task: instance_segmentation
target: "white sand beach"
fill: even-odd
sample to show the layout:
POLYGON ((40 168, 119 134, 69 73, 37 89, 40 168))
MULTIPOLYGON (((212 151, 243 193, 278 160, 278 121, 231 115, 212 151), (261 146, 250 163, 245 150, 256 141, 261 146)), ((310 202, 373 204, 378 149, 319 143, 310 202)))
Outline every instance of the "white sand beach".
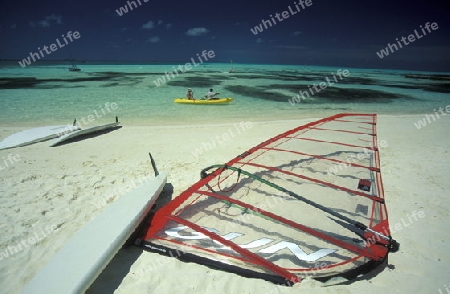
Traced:
MULTIPOLYGON (((152 153, 159 170, 168 172, 168 182, 173 184, 173 198, 198 180, 201 169, 212 164, 225 162, 253 146, 273 136, 314 119, 260 122, 247 119, 238 135, 235 130, 240 121, 233 123, 173 126, 131 126, 124 124, 122 128, 103 135, 56 147, 49 147, 49 142, 0 151, 0 228, 2 232, 0 239, 0 293, 20 293, 25 285, 80 228, 97 215, 110 203, 134 187, 136 182, 152 173, 148 152, 152 153), (237 135, 225 141, 215 141, 215 147, 198 151, 217 136, 231 131, 237 135)), ((380 149, 382 172, 392 235, 401 245, 399 252, 390 254, 387 268, 376 274, 370 274, 347 285, 325 286, 316 281, 306 280, 291 287, 278 286, 259 279, 251 279, 147 252, 135 246, 122 249, 107 267, 88 292, 96 293, 297 293, 304 291, 311 293, 439 293, 440 288, 445 294, 445 286, 450 284, 449 220, 450 194, 447 184, 450 174, 450 142, 449 133, 450 117, 444 116, 420 129, 413 125, 425 115, 388 116, 381 114, 378 118, 378 139, 386 141, 387 146, 380 149)), ((25 128, 3 126, 0 130, 0 140, 25 128)), ((49 277, 49 283, 58 277, 49 277)))

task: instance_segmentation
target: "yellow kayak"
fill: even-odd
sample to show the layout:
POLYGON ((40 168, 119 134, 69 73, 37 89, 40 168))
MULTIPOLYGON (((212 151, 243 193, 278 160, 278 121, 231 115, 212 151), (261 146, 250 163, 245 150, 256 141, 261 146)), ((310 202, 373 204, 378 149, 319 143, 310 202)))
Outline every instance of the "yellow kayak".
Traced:
POLYGON ((235 99, 233 98, 213 98, 208 100, 196 99, 178 98, 174 100, 175 103, 194 104, 224 104, 232 102, 235 99))

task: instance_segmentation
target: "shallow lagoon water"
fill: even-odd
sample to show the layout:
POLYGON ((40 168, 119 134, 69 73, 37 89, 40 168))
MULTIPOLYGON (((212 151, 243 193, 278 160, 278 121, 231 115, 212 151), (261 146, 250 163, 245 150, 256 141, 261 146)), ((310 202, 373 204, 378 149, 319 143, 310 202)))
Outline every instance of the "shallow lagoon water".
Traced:
POLYGON ((107 64, 81 64, 82 72, 69 72, 65 65, 44 65, 22 68, 17 64, 3 65, 0 69, 0 124, 4 126, 34 126, 71 123, 74 118, 82 119, 92 115, 100 123, 112 121, 116 114, 123 123, 142 125, 167 124, 233 122, 249 119, 258 120, 273 120, 312 117, 322 117, 341 112, 365 112, 383 114, 407 114, 430 113, 449 104, 450 90, 450 75, 443 73, 417 72, 373 69, 338 68, 307 66, 234 64, 235 72, 229 74, 230 64, 210 64, 198 65, 185 73, 176 74, 174 70, 179 64, 140 65, 134 64, 121 65, 107 64), (228 105, 183 105, 172 102, 176 98, 185 96, 188 87, 193 89, 195 97, 200 98, 211 88, 220 93, 219 97, 234 97, 234 101, 228 105), (297 103, 290 103, 299 91, 309 91, 311 95, 297 103), (158 87, 156 81, 166 73, 170 76, 170 80, 158 87), (348 70, 349 75, 340 79, 337 75, 338 70, 348 70), (318 86, 323 81, 328 87, 322 89, 318 86), (117 106, 116 110, 107 106, 114 102, 117 106), (318 90, 312 90, 315 84, 318 90))

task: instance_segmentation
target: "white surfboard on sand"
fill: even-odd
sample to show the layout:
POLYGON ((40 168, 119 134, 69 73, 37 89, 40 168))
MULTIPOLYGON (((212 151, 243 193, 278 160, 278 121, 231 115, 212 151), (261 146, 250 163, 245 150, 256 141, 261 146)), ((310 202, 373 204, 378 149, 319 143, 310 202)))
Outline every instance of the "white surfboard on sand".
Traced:
POLYGON ((99 275, 142 221, 153 205, 160 194, 167 180, 167 175, 163 172, 117 200, 105 208, 98 216, 83 227, 72 238, 26 286, 23 293, 65 293, 84 293, 99 275))
POLYGON ((78 130, 70 133, 68 133, 54 140, 50 143, 50 147, 53 147, 75 138, 89 134, 91 134, 109 129, 111 129, 118 126, 119 124, 117 116, 116 118, 116 122, 108 124, 100 125, 78 130))
POLYGON ((59 126, 46 126, 25 130, 11 135, 0 142, 0 150, 5 149, 24 146, 58 137, 62 135, 71 133, 80 129, 78 125, 61 125, 59 126))

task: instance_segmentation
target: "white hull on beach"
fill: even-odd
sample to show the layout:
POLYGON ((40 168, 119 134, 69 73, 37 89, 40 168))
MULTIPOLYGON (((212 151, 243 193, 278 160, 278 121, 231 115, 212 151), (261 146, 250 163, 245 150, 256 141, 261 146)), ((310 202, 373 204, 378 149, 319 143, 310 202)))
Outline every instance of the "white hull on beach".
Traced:
POLYGON ((73 132, 64 134, 64 135, 58 138, 57 138, 50 143, 50 147, 54 147, 68 141, 76 138, 79 137, 103 131, 117 127, 119 124, 117 116, 116 118, 116 122, 112 123, 95 126, 84 129, 79 129, 73 132))
POLYGON ((46 126, 25 130, 14 134, 6 138, 0 142, 0 150, 5 149, 24 146, 40 142, 59 137, 63 134, 69 134, 80 129, 78 125, 61 125, 59 126, 46 126))
POLYGON ((26 286, 23 292, 28 294, 35 293, 84 293, 99 275, 146 216, 162 191, 167 180, 167 174, 163 172, 144 183, 134 190, 118 199, 107 207, 95 218, 77 232, 69 241, 37 274, 26 286))

